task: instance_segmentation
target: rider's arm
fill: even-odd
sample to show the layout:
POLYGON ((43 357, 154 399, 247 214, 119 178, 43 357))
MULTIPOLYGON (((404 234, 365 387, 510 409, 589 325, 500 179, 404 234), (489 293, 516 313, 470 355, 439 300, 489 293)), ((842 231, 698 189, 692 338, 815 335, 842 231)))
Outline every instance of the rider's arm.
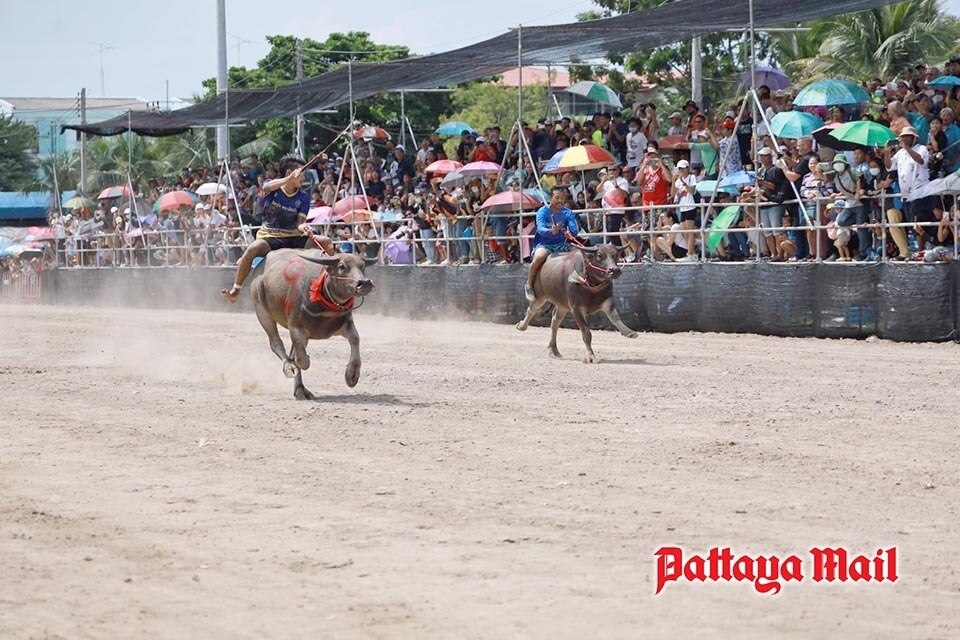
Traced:
POLYGON ((575 236, 579 233, 579 229, 577 221, 576 215, 573 211, 569 210, 567 212, 567 229, 569 233, 575 236))
POLYGON ((544 207, 537 212, 536 221, 537 232, 546 235, 553 234, 552 225, 550 219, 550 211, 548 207, 544 207))
POLYGON ((272 192, 275 191, 283 186, 289 181, 293 181, 302 173, 302 169, 298 168, 291 172, 291 174, 285 177, 267 181, 263 184, 263 192, 265 196, 272 192))

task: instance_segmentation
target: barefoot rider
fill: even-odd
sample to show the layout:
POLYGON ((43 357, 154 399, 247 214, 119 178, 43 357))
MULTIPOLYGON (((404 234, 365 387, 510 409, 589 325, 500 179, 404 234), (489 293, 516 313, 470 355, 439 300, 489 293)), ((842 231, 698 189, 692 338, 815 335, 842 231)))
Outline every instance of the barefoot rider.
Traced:
POLYGON ((577 235, 579 231, 576 216, 572 210, 563 206, 566 198, 566 189, 561 186, 556 186, 551 191, 550 203, 542 207, 536 214, 536 231, 533 242, 534 250, 527 282, 524 290, 526 299, 532 303, 535 299, 533 285, 540 270, 549 255, 553 253, 570 251, 571 246, 567 241, 568 237, 577 235))
POLYGON ((309 194, 301 189, 304 181, 303 170, 304 161, 294 155, 286 155, 279 161, 279 170, 283 177, 264 183, 263 221, 256 240, 248 246, 239 261, 234 286, 229 290, 221 290, 222 296, 231 302, 236 301, 244 281, 250 273, 253 261, 257 256, 264 256, 272 250, 283 248, 304 249, 311 235, 328 254, 333 255, 334 249, 332 241, 324 236, 314 236, 310 225, 306 223, 306 216, 310 208, 311 202, 309 194))

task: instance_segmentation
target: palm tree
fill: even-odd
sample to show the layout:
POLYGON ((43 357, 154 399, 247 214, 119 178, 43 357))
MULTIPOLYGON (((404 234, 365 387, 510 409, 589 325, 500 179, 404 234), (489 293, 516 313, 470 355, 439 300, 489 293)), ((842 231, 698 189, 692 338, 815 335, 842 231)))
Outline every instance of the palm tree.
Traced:
POLYGON ((34 181, 27 186, 26 191, 49 191, 55 194, 55 201, 60 201, 62 192, 77 189, 79 185, 80 180, 79 171, 79 157, 76 152, 70 153, 61 153, 48 156, 39 161, 40 174, 34 181))
POLYGON ((168 177, 177 174, 181 168, 205 163, 209 160, 202 133, 191 133, 157 139, 128 134, 111 138, 97 138, 88 146, 91 169, 89 179, 92 185, 103 187, 112 184, 126 184, 128 177, 136 184, 148 179, 168 177))
POLYGON ((803 59, 803 76, 810 77, 821 75, 842 76, 861 81, 876 77, 887 79, 903 74, 920 62, 942 60, 948 53, 960 34, 960 21, 942 11, 937 0, 913 0, 853 14, 841 15, 811 34, 825 36, 815 57, 803 59))

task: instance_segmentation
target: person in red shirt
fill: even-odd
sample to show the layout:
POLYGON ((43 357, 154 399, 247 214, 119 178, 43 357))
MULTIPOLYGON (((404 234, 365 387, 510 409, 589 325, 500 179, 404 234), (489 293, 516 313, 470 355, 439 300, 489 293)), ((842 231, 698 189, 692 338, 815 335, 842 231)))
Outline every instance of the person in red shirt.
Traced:
POLYGON ((651 145, 647 150, 645 161, 637 178, 641 188, 643 206, 664 206, 669 203, 671 190, 672 176, 668 168, 662 163, 658 149, 651 145))

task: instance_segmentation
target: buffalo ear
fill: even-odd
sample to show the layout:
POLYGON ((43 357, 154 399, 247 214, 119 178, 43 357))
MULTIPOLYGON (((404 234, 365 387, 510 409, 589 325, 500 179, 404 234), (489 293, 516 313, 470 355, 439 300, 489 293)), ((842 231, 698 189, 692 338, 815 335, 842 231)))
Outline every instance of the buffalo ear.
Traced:
POLYGON ((374 258, 364 258, 364 262, 366 266, 372 266, 378 264, 378 259, 374 258))
POLYGON ((314 263, 322 265, 329 268, 334 266, 340 262, 340 258, 336 256, 331 256, 323 255, 319 257, 310 254, 313 252, 302 252, 298 254, 301 259, 314 263))

